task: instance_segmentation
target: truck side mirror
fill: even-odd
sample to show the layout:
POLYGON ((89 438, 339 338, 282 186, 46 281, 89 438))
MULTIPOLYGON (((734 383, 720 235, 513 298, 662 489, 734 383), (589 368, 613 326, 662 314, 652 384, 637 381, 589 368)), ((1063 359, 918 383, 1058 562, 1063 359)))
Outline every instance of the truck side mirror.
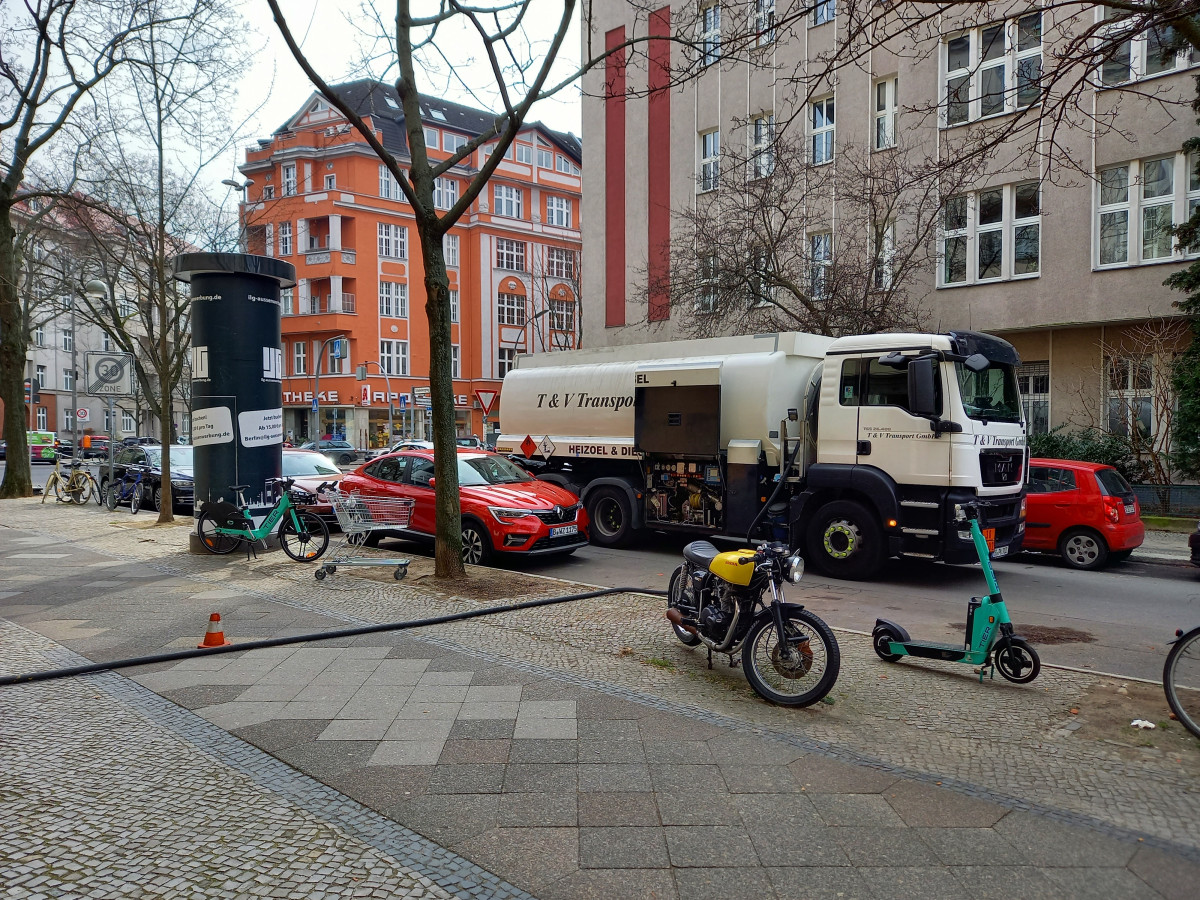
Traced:
POLYGON ((936 392, 936 368, 937 360, 931 357, 919 357, 910 361, 907 368, 908 384, 908 408, 912 415, 929 418, 936 418, 939 413, 936 392))

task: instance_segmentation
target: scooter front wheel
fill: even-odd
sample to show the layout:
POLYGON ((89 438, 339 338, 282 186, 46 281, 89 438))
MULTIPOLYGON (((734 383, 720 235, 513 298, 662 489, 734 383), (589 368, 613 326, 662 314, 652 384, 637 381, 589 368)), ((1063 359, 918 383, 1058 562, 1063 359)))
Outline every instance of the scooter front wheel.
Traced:
POLYGON ((1004 678, 1014 683, 1023 684, 1031 682, 1038 677, 1041 667, 1040 658, 1035 649, 1020 637, 1007 637, 998 642, 994 651, 994 662, 996 668, 1004 678))
POLYGON ((895 662, 901 659, 902 655, 890 652, 890 642, 901 642, 903 638, 884 625, 873 630, 872 635, 872 646, 877 655, 883 660, 889 662, 895 662))
POLYGON ((743 670, 752 688, 766 700, 783 706, 800 707, 816 703, 829 693, 837 679, 840 669, 840 650, 833 632, 824 621, 809 611, 792 609, 783 613, 785 638, 781 641, 772 616, 763 615, 752 624, 743 646, 743 670))

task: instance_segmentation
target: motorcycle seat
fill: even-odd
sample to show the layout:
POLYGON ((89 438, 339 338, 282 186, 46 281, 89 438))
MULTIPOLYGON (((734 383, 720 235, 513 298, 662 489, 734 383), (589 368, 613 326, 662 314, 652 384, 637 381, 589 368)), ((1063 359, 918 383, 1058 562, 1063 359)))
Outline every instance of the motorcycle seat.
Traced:
POLYGON ((684 558, 690 563, 707 569, 713 560, 720 552, 712 543, 702 540, 689 543, 683 549, 684 558))

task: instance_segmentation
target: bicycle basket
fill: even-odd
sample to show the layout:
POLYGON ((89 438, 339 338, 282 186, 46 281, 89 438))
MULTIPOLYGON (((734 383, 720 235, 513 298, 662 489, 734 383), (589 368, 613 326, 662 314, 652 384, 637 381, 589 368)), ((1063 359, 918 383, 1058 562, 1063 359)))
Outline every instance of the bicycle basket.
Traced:
POLYGON ((242 528, 245 524, 245 518, 239 508, 234 504, 224 501, 215 501, 205 505, 204 510, 220 528, 242 528))

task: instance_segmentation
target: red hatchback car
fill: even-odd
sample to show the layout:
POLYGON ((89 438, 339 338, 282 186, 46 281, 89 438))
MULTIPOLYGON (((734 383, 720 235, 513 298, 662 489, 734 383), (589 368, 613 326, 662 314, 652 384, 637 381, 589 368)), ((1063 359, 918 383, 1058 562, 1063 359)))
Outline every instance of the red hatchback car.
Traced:
POLYGON ((1140 517, 1140 505, 1129 483, 1112 467, 1089 462, 1034 458, 1030 463, 1026 529, 1023 545, 1024 550, 1058 553, 1069 566, 1080 569, 1100 569, 1108 563, 1125 560, 1144 540, 1144 527, 1140 517))
MULTIPOLYGON (((464 562, 484 565, 498 557, 546 555, 571 552, 588 544, 588 518, 578 497, 557 485, 537 480, 503 456, 472 448, 457 448, 464 562)), ((409 529, 395 532, 393 536, 432 540, 435 532, 434 476, 433 450, 409 450, 382 456, 344 476, 339 490, 369 496, 412 498, 415 502, 409 529)), ((386 531, 372 537, 389 536, 386 531)))

